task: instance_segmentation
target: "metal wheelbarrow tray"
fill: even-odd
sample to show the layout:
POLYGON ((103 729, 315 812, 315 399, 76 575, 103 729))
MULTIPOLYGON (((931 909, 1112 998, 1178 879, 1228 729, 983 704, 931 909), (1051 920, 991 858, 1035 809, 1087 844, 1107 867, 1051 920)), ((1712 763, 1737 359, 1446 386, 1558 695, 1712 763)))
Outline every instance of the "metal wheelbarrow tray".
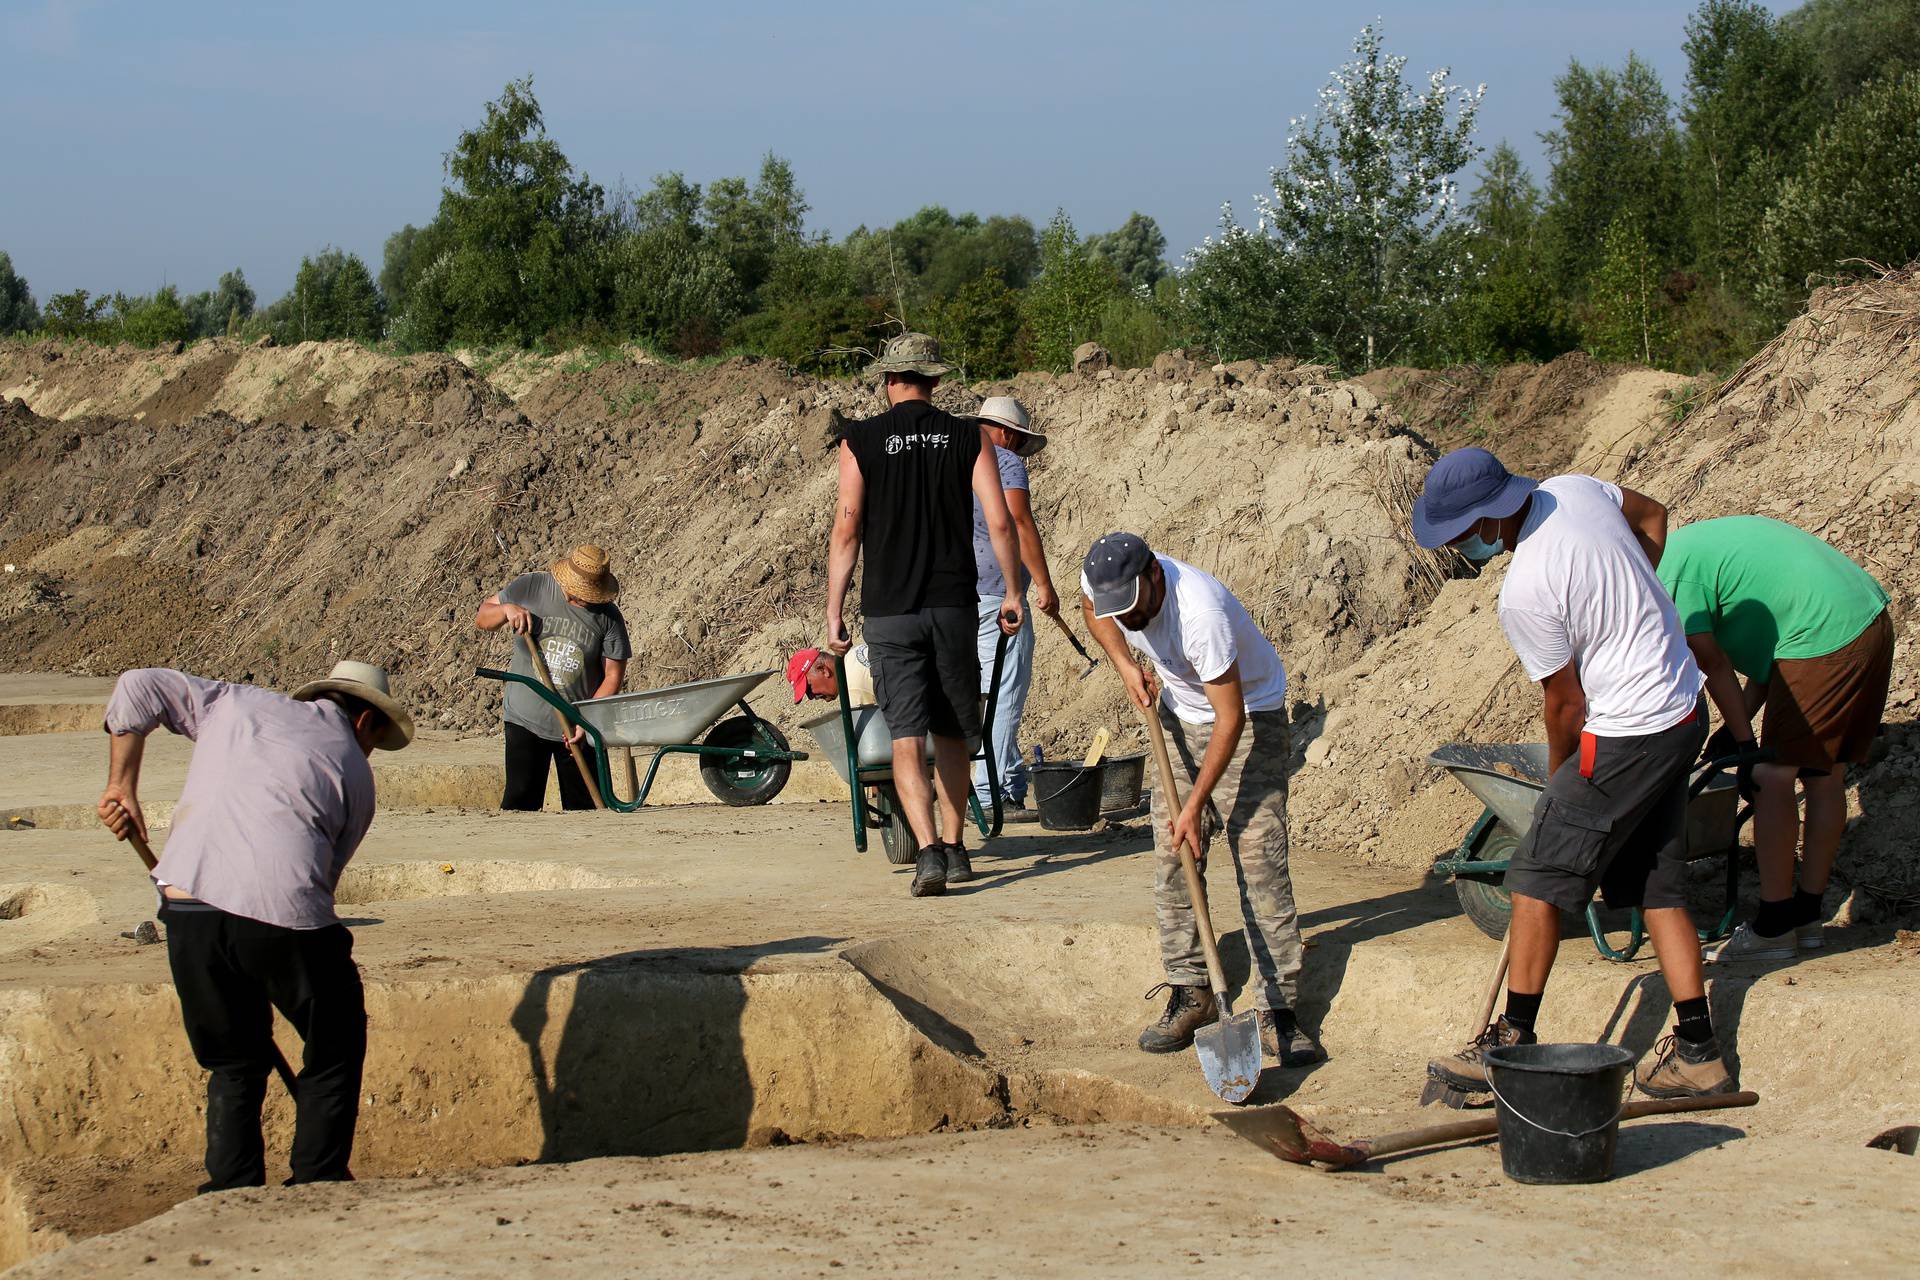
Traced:
MULTIPOLYGON (((1433 864, 1435 873, 1452 876, 1464 912, 1480 930, 1495 938, 1504 936, 1512 908, 1503 879, 1520 842, 1532 825, 1536 804, 1547 783, 1547 746, 1543 743, 1451 743, 1431 753, 1428 762, 1444 769, 1485 806, 1454 854, 1433 864)), ((1713 760, 1695 770, 1688 785, 1687 856, 1691 862, 1718 856, 1726 858, 1725 911, 1713 930, 1701 930, 1704 941, 1725 936, 1732 924, 1738 887, 1740 829, 1751 817, 1751 807, 1742 804, 1731 772, 1756 753, 1713 760)), ((1632 960, 1646 939, 1639 909, 1631 911, 1627 946, 1618 949, 1609 944, 1597 902, 1588 904, 1585 922, 1600 954, 1611 960, 1632 960)))
POLYGON ((664 759, 673 753, 697 756, 704 784, 721 802, 738 806, 766 804, 786 786, 793 761, 807 759, 807 754, 793 751, 777 727, 754 712, 746 701, 746 696, 774 673, 773 669, 690 682, 657 689, 618 694, 571 704, 534 678, 484 666, 475 672, 479 677, 521 683, 561 713, 571 725, 583 728, 594 744, 601 792, 609 808, 628 813, 644 804, 664 759), (619 749, 624 756, 632 800, 619 801, 613 792, 608 749, 619 749), (635 747, 653 748, 644 783, 636 776, 630 752, 635 747), (729 707, 737 707, 741 714, 715 725, 729 707))

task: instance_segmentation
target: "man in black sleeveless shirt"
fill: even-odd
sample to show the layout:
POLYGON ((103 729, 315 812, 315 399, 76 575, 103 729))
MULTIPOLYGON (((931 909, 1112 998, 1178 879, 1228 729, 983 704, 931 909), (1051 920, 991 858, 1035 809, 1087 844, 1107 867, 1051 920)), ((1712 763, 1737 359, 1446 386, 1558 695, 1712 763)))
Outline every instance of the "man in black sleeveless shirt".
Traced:
MULTIPOLYGON (((867 373, 883 375, 888 411, 845 427, 838 450, 839 500, 831 537, 826 618, 828 649, 844 655, 852 644, 842 616, 845 596, 863 547, 867 555, 862 605, 877 699, 893 739, 893 781, 920 849, 910 892, 914 897, 944 894, 946 885, 973 879, 963 840, 964 805, 969 791, 969 742, 979 737, 976 574, 972 540, 973 498, 978 497, 1006 582, 1020 582, 1018 553, 997 467, 982 424, 950 415, 931 404, 932 390, 950 367, 941 362, 937 341, 924 334, 906 333, 891 340, 867 373), (930 789, 924 763, 927 736, 933 737, 936 785, 930 789)), ((1025 598, 1009 593, 1000 619, 1004 631, 1017 634, 1025 618, 1025 598)))

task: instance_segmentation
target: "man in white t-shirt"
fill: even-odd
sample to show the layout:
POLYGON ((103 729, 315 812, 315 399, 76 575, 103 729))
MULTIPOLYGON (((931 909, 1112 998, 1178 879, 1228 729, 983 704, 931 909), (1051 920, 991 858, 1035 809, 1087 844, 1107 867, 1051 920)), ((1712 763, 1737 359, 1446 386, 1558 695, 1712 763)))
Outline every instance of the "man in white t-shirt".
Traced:
POLYGON ((1152 810, 1156 860, 1155 907, 1169 1000, 1160 1020, 1142 1033, 1138 1044, 1149 1053, 1181 1051, 1217 1014, 1178 850, 1185 841, 1204 874, 1206 848, 1213 831, 1223 831, 1244 887, 1243 917, 1256 974, 1255 993, 1264 1051, 1284 1067, 1302 1066, 1324 1059, 1323 1051, 1294 1015, 1303 950, 1287 863, 1287 772, 1290 756, 1285 672, 1278 654, 1241 603, 1215 577, 1170 557, 1157 555, 1134 533, 1114 533, 1097 540, 1085 558, 1081 583, 1085 620, 1140 709, 1157 707, 1176 768, 1185 773, 1188 791, 1179 813, 1169 813, 1161 787, 1152 789, 1152 810), (1147 654, 1157 673, 1157 682, 1133 659, 1132 649, 1147 654))
POLYGON ((1502 628, 1529 677, 1542 685, 1550 778, 1504 881, 1512 896, 1507 1009, 1462 1052, 1430 1063, 1430 1074, 1461 1091, 1488 1092, 1484 1048, 1535 1042, 1534 1024, 1560 939, 1561 911, 1583 912, 1597 888, 1611 907, 1640 906, 1675 1008, 1676 1030, 1636 1074, 1641 1091, 1663 1099, 1729 1092, 1736 1087, 1714 1037, 1704 989, 1698 934, 1684 898, 1688 776, 1704 739, 1703 681, 1670 598, 1654 573, 1666 540, 1666 508, 1648 497, 1591 477, 1567 474, 1540 482, 1510 475, 1494 455, 1480 448, 1455 449, 1434 464, 1413 511, 1413 531, 1422 547, 1452 546, 1476 564, 1509 549, 1513 558, 1498 601, 1502 628))

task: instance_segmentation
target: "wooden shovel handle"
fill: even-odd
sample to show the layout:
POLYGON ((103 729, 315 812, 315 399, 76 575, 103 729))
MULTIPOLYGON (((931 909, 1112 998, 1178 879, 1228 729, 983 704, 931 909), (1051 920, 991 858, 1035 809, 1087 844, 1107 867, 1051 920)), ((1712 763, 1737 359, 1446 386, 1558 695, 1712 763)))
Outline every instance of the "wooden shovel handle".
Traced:
MULTIPOLYGON (((605 810, 607 806, 594 775, 577 743, 571 740, 572 725, 561 711, 554 707, 553 713, 561 731, 563 740, 583 779, 596 809, 605 810)), ((557 696, 561 696, 551 677, 549 669, 539 646, 528 635, 519 635, 518 639, 525 645, 536 673, 544 685, 557 696)))
MULTIPOLYGON (((1350 1149, 1360 1151, 1364 1160, 1448 1142, 1494 1135, 1498 1128, 1497 1116, 1490 1115, 1470 1120, 1464 1120, 1395 1133, 1354 1143, 1350 1149)), ((1667 1100, 1646 1099, 1630 1103, 1622 1110, 1620 1119, 1624 1121, 1648 1116, 1754 1106, 1760 1101, 1756 1092, 1736 1093, 1667 1100)))
POLYGON ((157 865, 157 859, 148 842, 137 830, 131 830, 126 838, 145 865, 148 871, 154 870, 157 865))
MULTIPOLYGON (((1222 1020, 1230 1014, 1231 1008, 1210 916, 1204 884, 1201 879, 1190 844, 1182 840, 1178 851, 1207 965, 1210 987, 1219 1002, 1222 1020)), ((1156 710, 1135 706, 1145 724, 1161 787, 1166 795, 1166 812, 1171 817, 1180 811, 1181 803, 1163 732, 1156 710)))
POLYGON ((1064 619, 1057 614, 1046 614, 1050 619, 1059 627, 1073 648, 1080 657, 1091 666, 1095 661, 1064 619))

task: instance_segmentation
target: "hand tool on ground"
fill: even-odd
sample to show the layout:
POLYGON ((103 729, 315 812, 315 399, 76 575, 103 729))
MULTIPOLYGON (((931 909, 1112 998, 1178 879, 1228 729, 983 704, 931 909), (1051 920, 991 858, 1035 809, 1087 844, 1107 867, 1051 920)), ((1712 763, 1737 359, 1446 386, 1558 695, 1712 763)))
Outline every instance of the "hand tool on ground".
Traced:
MULTIPOLYGON (((1504 984, 1510 961, 1510 934, 1504 938, 1491 983, 1481 1006, 1479 1015, 1469 1032, 1469 1041, 1479 1037, 1491 1023, 1495 1003, 1504 984)), ((1437 1100, 1452 1109, 1463 1109, 1471 1097, 1468 1093, 1450 1084, 1442 1077, 1435 1073, 1430 1064, 1426 1081, 1419 1099, 1419 1105, 1426 1106, 1437 1100)))
POLYGON ((1080 673, 1078 679, 1083 680, 1092 675, 1099 664, 1098 660, 1090 656, 1087 650, 1065 621, 1056 614, 1046 614, 1062 631, 1075 651, 1087 665, 1080 673))
MULTIPOLYGON (((290 1065, 278 1045, 269 1041, 272 1058, 272 1067, 281 1079, 290 1096, 297 1097, 296 1080, 290 1065)), ((135 829, 131 829, 125 838, 131 845, 150 873, 157 867, 157 859, 146 839, 135 829)))
MULTIPOLYGON (((1498 1116, 1456 1121, 1345 1143, 1330 1137, 1289 1107, 1278 1106, 1214 1113, 1214 1117, 1236 1133, 1288 1162, 1337 1169, 1349 1168, 1386 1156, 1447 1143, 1497 1135, 1498 1116)), ((1669 1100, 1638 1100, 1625 1105, 1619 1119, 1755 1106, 1760 1099, 1755 1092, 1740 1092, 1669 1100)))
POLYGON ((1103 758, 1110 739, 1110 732, 1104 725, 1097 729, 1092 743, 1083 760, 1083 768, 1095 768, 1103 758))
MULTIPOLYGON (((1182 841, 1178 850, 1205 957, 1211 987, 1218 1007, 1218 1022, 1196 1031, 1193 1044, 1209 1087, 1224 1100, 1236 1104, 1245 1100, 1257 1085, 1262 1069, 1258 1016, 1254 1010, 1233 1014, 1204 890, 1190 843, 1182 841)), ((1137 707, 1145 723, 1166 802, 1165 809, 1170 818, 1180 812, 1181 804, 1163 732, 1155 709, 1137 707)))
POLYGON ((1877 1135, 1866 1144, 1868 1148, 1896 1152, 1910 1156, 1920 1152, 1920 1126, 1906 1125, 1889 1129, 1877 1135))
MULTIPOLYGON (((556 708, 554 714, 568 749, 584 781, 596 809, 605 810, 607 806, 594 775, 577 743, 572 738, 572 727, 565 715, 556 708)), ((528 650, 536 674, 544 685, 558 696, 562 696, 553 681, 542 651, 530 636, 518 635, 518 639, 528 650)))

